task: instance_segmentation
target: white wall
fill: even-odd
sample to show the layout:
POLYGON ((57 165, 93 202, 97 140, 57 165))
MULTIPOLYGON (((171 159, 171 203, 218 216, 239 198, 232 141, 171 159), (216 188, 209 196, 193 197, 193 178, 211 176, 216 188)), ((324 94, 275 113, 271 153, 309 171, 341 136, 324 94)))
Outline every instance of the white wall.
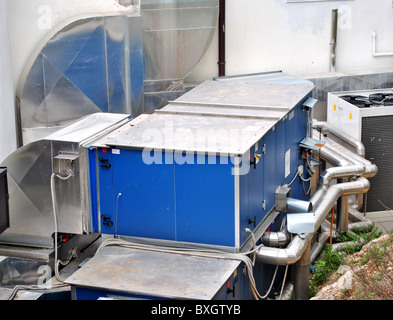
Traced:
MULTIPOLYGON (((372 31, 378 34, 377 45, 377 51, 393 51, 393 9, 392 0, 319 1, 298 3, 289 3, 285 0, 226 0, 226 74, 231 75, 276 70, 282 70, 288 74, 299 75, 329 72, 329 65, 331 30, 331 10, 339 8, 339 22, 336 71, 347 72, 384 68, 393 68, 393 57, 385 57, 373 58, 372 53, 372 31)), ((191 81, 198 81, 217 76, 218 46, 216 40, 203 60, 187 79, 191 81)))
POLYGON ((2 45, 0 52, 0 163, 16 148, 16 143, 14 105, 14 95, 13 78, 11 64, 10 48, 9 44, 8 23, 7 15, 8 11, 8 0, 0 0, 0 41, 2 45))
MULTIPOLYGON (((295 75, 329 72, 329 63, 331 28, 331 10, 336 8, 340 9, 336 70, 343 72, 393 67, 393 57, 373 58, 372 53, 372 31, 378 32, 377 50, 382 51, 393 51, 393 13, 392 0, 307 1, 296 3, 287 3, 287 0, 226 0, 226 75, 232 75, 274 70, 280 70, 295 75)), ((124 11, 128 9, 119 5, 116 0, 12 0, 9 4, 10 26, 14 76, 14 85, 16 86, 25 63, 35 47, 48 31, 48 27, 53 26, 71 16, 86 12, 104 13, 114 11, 124 11)), ((218 46, 218 38, 217 33, 205 57, 187 79, 191 81, 201 81, 217 76, 218 46)))
MULTIPOLYGON (((275 70, 280 70, 293 75, 317 74, 329 72, 329 63, 331 28, 331 10, 336 8, 340 9, 337 51, 336 70, 340 72, 393 68, 393 57, 382 57, 376 58, 372 56, 372 32, 376 31, 378 36, 377 51, 393 51, 393 15, 392 0, 310 1, 299 3, 289 3, 285 0, 226 0, 227 5, 226 18, 226 75, 233 75, 275 70)), ((8 3, 9 26, 14 88, 16 89, 21 73, 31 53, 43 37, 51 31, 51 27, 73 15, 91 12, 102 14, 113 11, 124 11, 128 9, 121 6, 114 0, 13 0, 8 3)), ((218 37, 216 32, 211 46, 202 60, 186 80, 191 81, 201 81, 218 76, 218 37)), ((9 95, 10 89, 3 86, 1 100, 3 112, 1 120, 7 122, 8 128, 2 130, 2 136, 10 135, 9 139, 2 139, 13 143, 13 106, 9 95)), ((6 44, 1 51, 1 75, 9 80, 10 67, 6 44)), ((6 17, 7 1, 1 0, 1 22, 3 27, 6 17)), ((2 38, 6 30, 2 27, 0 31, 2 38)))

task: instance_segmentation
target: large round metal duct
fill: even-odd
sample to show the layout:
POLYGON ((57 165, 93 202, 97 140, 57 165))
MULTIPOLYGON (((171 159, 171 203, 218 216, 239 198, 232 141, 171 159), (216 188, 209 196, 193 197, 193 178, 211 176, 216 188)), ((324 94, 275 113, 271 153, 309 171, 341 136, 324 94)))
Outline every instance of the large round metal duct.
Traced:
POLYGON ((185 92, 183 80, 196 66, 207 50, 217 26, 218 16, 218 0, 143 0, 137 10, 131 10, 129 14, 121 13, 109 16, 101 16, 76 17, 51 30, 34 51, 26 65, 18 84, 17 96, 18 134, 19 146, 39 139, 86 115, 98 112, 123 113, 136 117, 146 111, 162 107, 185 92))

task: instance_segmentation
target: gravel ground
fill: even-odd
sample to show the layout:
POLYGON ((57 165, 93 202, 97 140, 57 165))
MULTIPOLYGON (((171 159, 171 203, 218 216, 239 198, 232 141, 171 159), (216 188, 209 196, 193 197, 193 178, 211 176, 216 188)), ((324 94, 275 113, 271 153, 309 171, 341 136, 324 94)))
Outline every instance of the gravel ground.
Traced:
POLYGON ((317 294, 310 300, 393 300, 393 234, 386 234, 374 240, 367 244, 358 252, 348 256, 344 265, 337 270, 324 285, 320 287, 317 294))

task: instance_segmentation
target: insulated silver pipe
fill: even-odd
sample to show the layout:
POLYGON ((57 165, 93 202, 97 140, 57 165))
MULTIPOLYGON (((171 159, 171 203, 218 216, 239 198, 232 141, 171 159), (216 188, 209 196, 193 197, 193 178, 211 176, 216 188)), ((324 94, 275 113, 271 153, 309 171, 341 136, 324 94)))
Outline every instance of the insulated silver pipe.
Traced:
POLYGON ((320 130, 323 134, 327 133, 331 133, 332 134, 338 138, 346 142, 355 148, 358 155, 362 157, 366 156, 365 155, 365 148, 362 142, 348 135, 333 128, 328 126, 327 122, 314 120, 312 124, 312 126, 318 130, 320 130))
POLYGON ((283 248, 261 247, 256 253, 256 260, 260 263, 279 265, 287 265, 296 263, 302 256, 307 246, 309 246, 311 240, 314 234, 319 228, 339 197, 344 195, 349 195, 367 192, 369 189, 370 185, 368 180, 361 177, 357 181, 338 184, 329 187, 327 191, 311 213, 314 215, 314 232, 306 235, 296 235, 287 248, 283 248))
POLYGON ((369 181, 362 177, 356 181, 348 182, 334 185, 329 188, 323 197, 316 206, 312 212, 314 213, 314 228, 316 232, 321 225, 326 216, 330 211, 339 197, 368 192, 370 185, 369 181))
POLYGON ((360 212, 358 210, 351 206, 349 206, 348 211, 349 216, 350 220, 357 222, 363 221, 365 218, 365 216, 360 212))
POLYGON ((307 234, 303 236, 296 235, 291 241, 287 248, 283 248, 261 247, 256 253, 256 261, 260 263, 285 266, 295 264, 299 260, 306 249, 309 245, 312 238, 313 234, 307 234))
MULTIPOLYGON (((348 164, 357 165, 361 165, 365 166, 365 173, 362 175, 367 178, 373 177, 377 173, 378 169, 373 163, 366 159, 362 156, 354 153, 332 140, 326 137, 324 140, 325 144, 321 149, 321 157, 329 159, 337 159, 336 162, 342 162, 346 160, 348 164)), ((316 137, 316 135, 313 136, 316 137)))
MULTIPOLYGON (((316 246, 311 253, 310 248, 311 242, 317 231, 326 221, 327 216, 340 197, 346 197, 352 195, 358 195, 368 192, 370 184, 366 178, 375 176, 377 172, 377 167, 373 164, 358 154, 351 152, 332 141, 328 141, 321 149, 321 155, 324 160, 328 159, 334 164, 338 165, 338 167, 329 168, 320 176, 319 185, 317 190, 310 199, 313 209, 311 212, 314 216, 314 232, 309 234, 295 235, 292 240, 286 248, 260 247, 256 253, 256 261, 260 263, 279 265, 288 265, 297 264, 295 267, 295 299, 308 299, 308 280, 309 272, 308 268, 311 258, 315 259, 317 255, 323 248, 324 244, 330 236, 330 232, 323 232, 316 246), (357 181, 352 181, 340 183, 342 178, 347 180, 357 178, 357 181), (338 184, 331 185, 332 180, 338 179, 338 184)), ((365 228, 368 225, 369 221, 361 221, 354 224, 348 225, 348 202, 342 206, 343 216, 340 217, 341 229, 349 229, 358 224, 365 228)), ((270 237, 273 237, 273 233, 266 235, 264 240, 266 244, 270 243, 270 237)), ((358 153, 362 152, 360 144, 358 147, 358 153)), ((277 232, 274 236, 278 236, 277 232)))
POLYGON ((323 250, 327 241, 329 240, 330 236, 330 232, 325 231, 320 234, 318 239, 315 243, 314 242, 311 250, 310 259, 310 263, 314 262, 323 250))
POLYGON ((309 296, 309 291, 310 265, 310 254, 311 250, 309 245, 304 247, 305 249, 300 259, 295 265, 295 269, 294 288, 294 292, 295 300, 308 300, 309 296))
POLYGON ((348 202, 348 196, 343 196, 338 200, 337 205, 337 215, 336 230, 339 234, 343 234, 348 231, 348 216, 349 218, 348 211, 348 207, 349 209, 348 202))
POLYGON ((286 228, 281 231, 277 232, 268 232, 264 233, 261 239, 262 244, 269 247, 275 247, 275 248, 287 246, 291 239, 291 234, 288 232, 286 228))
POLYGON ((305 201, 297 199, 291 198, 287 198, 286 205, 287 203, 287 212, 294 213, 306 213, 311 211, 313 207, 311 202, 309 201, 305 201))
POLYGON ((369 219, 364 219, 364 220, 357 222, 352 223, 348 225, 348 230, 354 230, 359 229, 366 230, 371 227, 371 228, 374 227, 374 223, 369 219))
POLYGON ((320 178, 320 181, 323 187, 328 187, 333 179, 339 179, 362 176, 365 172, 366 168, 362 165, 350 165, 352 166, 340 167, 335 167, 327 169, 323 172, 320 178))
MULTIPOLYGON (((343 169, 345 172, 352 165, 362 167, 360 166, 364 166, 364 170, 360 169, 358 173, 364 177, 369 178, 375 176, 378 170, 377 166, 376 166, 362 156, 358 154, 352 152, 330 139, 326 137, 325 141, 325 145, 321 149, 321 157, 330 163, 339 167, 348 167, 343 169)), ((351 144, 357 146, 358 153, 362 154, 363 153, 362 149, 364 148, 361 142, 357 141, 356 139, 352 139, 351 144)), ((357 209, 361 209, 363 206, 363 195, 358 195, 357 203, 353 204, 357 209)), ((314 126, 321 128, 328 128, 325 122, 316 122, 314 126)), ((346 136, 336 133, 338 137, 343 138, 346 136)), ((330 170, 335 170, 339 171, 340 169, 334 168, 330 170)), ((316 139, 316 132, 314 129, 314 136, 316 139)), ((349 142, 350 138, 345 139, 349 142)), ((356 167, 351 168, 356 170, 356 167)))

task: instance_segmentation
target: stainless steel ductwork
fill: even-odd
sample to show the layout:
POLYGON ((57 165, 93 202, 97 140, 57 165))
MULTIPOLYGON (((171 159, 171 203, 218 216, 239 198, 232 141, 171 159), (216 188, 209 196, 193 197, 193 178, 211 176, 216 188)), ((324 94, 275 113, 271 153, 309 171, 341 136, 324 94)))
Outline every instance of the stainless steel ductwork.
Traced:
POLYGON ((51 29, 33 51, 20 77, 17 90, 18 140, 19 147, 42 138, 87 115, 99 112, 129 114, 134 118, 142 113, 165 106, 169 100, 174 100, 183 94, 188 90, 184 84, 184 79, 200 61, 210 44, 218 22, 218 0, 203 0, 187 1, 142 0, 132 2, 127 11, 112 12, 108 14, 101 13, 72 17, 51 29))
MULTIPOLYGON (((329 237, 328 231, 330 224, 326 219, 332 209, 340 198, 367 193, 370 187, 370 182, 365 178, 371 178, 377 174, 377 167, 361 156, 348 150, 332 140, 326 138, 326 143, 320 150, 321 158, 336 166, 327 169, 321 174, 318 188, 310 199, 314 209, 309 214, 313 216, 314 232, 301 233, 291 236, 286 229, 276 233, 266 232, 261 240, 264 246, 259 249, 256 254, 256 260, 261 263, 276 265, 295 265, 295 299, 308 299, 308 293, 309 265, 311 259, 315 259, 322 250, 329 237), (310 245, 314 240, 315 245, 310 253, 310 245), (322 233, 317 237, 318 231, 321 227, 322 233), (338 181, 333 184, 334 179, 338 181)), ((356 208, 358 204, 353 205, 345 212, 337 212, 338 218, 344 226, 344 231, 357 227, 367 228, 373 223, 361 216, 356 208), (348 224, 349 216, 354 219, 354 223, 348 224)), ((358 150, 362 150, 361 144, 357 144, 358 150)), ((317 137, 315 130, 313 134, 317 137)))
POLYGON ((20 148, 3 161, 2 166, 7 167, 10 199, 9 204, 12 215, 10 215, 10 227, 0 237, 0 243, 33 247, 54 248, 53 232, 61 232, 81 235, 91 232, 91 217, 89 179, 88 174, 89 164, 87 160, 86 149, 80 147, 85 143, 94 138, 96 134, 111 130, 130 117, 123 114, 110 114, 98 113, 83 118, 71 125, 43 139, 28 144, 20 148), (57 212, 55 217, 52 203, 53 191, 57 194, 57 212), (51 189, 51 177, 55 173, 54 190, 51 189))

